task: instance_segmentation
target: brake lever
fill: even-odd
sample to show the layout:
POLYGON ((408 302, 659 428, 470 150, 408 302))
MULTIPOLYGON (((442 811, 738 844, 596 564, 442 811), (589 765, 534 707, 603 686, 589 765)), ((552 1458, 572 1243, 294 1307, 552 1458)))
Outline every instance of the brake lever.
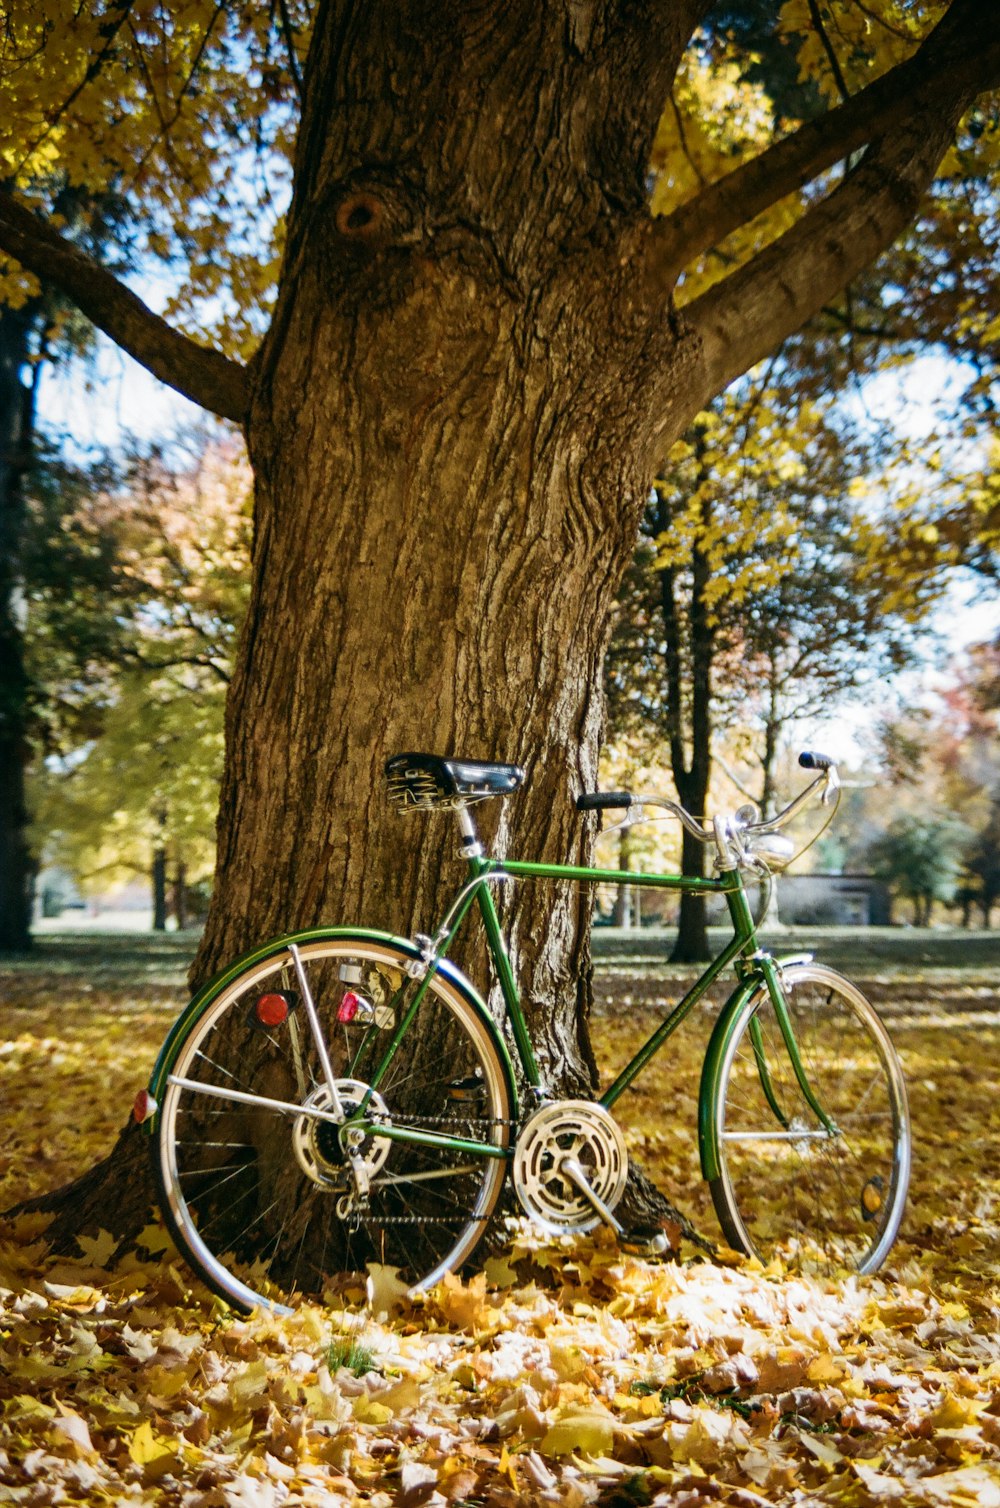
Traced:
POLYGON ((604 837, 613 833, 626 831, 635 825, 647 820, 643 806, 638 802, 633 802, 622 819, 618 822, 601 829, 599 836, 604 837))

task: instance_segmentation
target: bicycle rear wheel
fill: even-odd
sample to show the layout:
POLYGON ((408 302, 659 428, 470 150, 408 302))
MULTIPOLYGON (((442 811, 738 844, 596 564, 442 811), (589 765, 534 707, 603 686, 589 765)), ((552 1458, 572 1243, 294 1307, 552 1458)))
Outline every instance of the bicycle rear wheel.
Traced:
POLYGON ((721 1226, 730 1245, 766 1262, 776 1256, 789 1266, 820 1273, 847 1267, 866 1274, 881 1266, 896 1237, 904 1209, 910 1166, 910 1129, 903 1071, 882 1020, 860 990, 833 970, 812 964, 791 966, 782 975, 789 1016, 808 1083, 834 1129, 831 1133, 807 1102, 798 1081, 770 998, 763 986, 738 1012, 725 1043, 713 1114, 720 1156, 720 1176, 709 1184, 721 1226))
MULTIPOLYGON (((416 1019, 373 1094, 368 1114, 387 1128, 410 1128, 429 1137, 447 1135, 493 1149, 493 1155, 406 1142, 369 1132, 354 1150, 371 1179, 367 1201, 357 1199, 355 1182, 332 1118, 331 1095, 288 942, 284 940, 220 983, 168 1040, 160 1067, 161 1099, 151 1147, 163 1215, 182 1252, 213 1290, 243 1309, 262 1303, 278 1309, 355 1287, 370 1263, 385 1264, 411 1289, 428 1287, 472 1256, 497 1202, 505 1171, 513 1103, 508 1071, 479 1009, 454 982, 438 973, 432 978, 416 1019)), ((416 986, 406 972, 414 957, 398 946, 358 933, 303 941, 298 952, 317 1011, 337 1093, 348 1116, 361 1104, 416 986)))

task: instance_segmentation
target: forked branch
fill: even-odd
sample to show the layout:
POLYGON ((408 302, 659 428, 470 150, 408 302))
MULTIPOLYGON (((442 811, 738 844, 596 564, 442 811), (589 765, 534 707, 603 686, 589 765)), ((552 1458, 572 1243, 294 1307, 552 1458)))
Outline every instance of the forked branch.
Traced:
MULTIPOLYGON (((684 406, 688 417, 796 330, 888 247, 914 218, 919 203, 954 135, 959 119, 978 94, 1000 80, 1000 31, 984 25, 984 0, 956 0, 945 18, 913 59, 825 118, 828 128, 838 116, 853 123, 836 138, 839 157, 861 145, 859 120, 865 120, 865 154, 831 193, 807 211, 791 229, 682 310, 682 318, 700 339, 700 378, 686 390, 684 406), (881 111, 871 109, 872 98, 883 101, 881 111)), ((723 216, 705 214, 701 238, 707 237, 709 218, 715 231, 744 223, 794 186, 794 174, 807 172, 801 132, 734 175, 747 191, 739 221, 735 198, 727 198, 723 216), (769 199, 763 164, 780 165, 769 199)), ((830 141, 820 132, 825 145, 812 156, 811 168, 838 160, 830 141)), ((709 190, 716 211, 724 197, 709 190)), ((671 403, 672 419, 678 419, 676 401, 671 403)), ((808 126, 807 143, 818 138, 808 126)))
POLYGON ((142 300, 110 272, 65 239, 9 194, 0 192, 0 248, 45 282, 53 283, 67 295, 93 323, 163 382, 218 416, 243 423, 248 408, 250 387, 246 368, 216 350, 202 346, 176 330, 147 307, 142 300))
POLYGON ((915 216, 921 198, 949 144, 966 102, 958 101, 948 113, 939 109, 932 119, 918 114, 868 152, 840 187, 801 218, 792 229, 746 264, 685 308, 682 316, 699 331, 702 351, 702 392, 691 394, 691 414, 820 310, 834 292, 844 287, 898 237, 915 216))
POLYGON ((730 173, 667 216, 653 222, 648 239, 646 270, 652 284, 664 293, 672 287, 684 265, 781 200, 892 128, 896 117, 911 118, 915 106, 931 108, 958 98, 968 101, 1000 79, 1000 29, 996 28, 991 0, 954 0, 945 16, 909 60, 888 71, 874 83, 730 173))

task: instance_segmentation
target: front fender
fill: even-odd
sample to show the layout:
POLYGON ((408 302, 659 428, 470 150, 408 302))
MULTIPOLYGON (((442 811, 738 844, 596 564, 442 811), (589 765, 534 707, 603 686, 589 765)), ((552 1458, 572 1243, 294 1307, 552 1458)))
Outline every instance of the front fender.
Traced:
POLYGON ((698 1132, 699 1152, 702 1175, 706 1181, 711 1182, 718 1178, 721 1170, 714 1107, 718 1096, 723 1058, 736 1018, 748 999, 764 984, 758 977, 752 977, 739 984, 726 1001, 715 1024, 706 1050, 700 1082, 698 1110, 698 1132))
MULTIPOLYGON (((420 948, 409 939, 373 929, 353 927, 316 927, 272 939, 238 957, 206 983, 189 1002, 173 1025, 160 1050, 149 1079, 148 1092, 158 1107, 162 1100, 170 1067, 180 1043, 196 1020, 241 973, 293 944, 302 945, 313 942, 346 938, 392 946, 414 961, 421 960, 420 948)), ((441 959, 436 966, 436 973, 456 991, 481 1020, 490 1037, 507 1077, 513 1119, 517 1113, 516 1081, 508 1048, 484 999, 469 979, 447 959, 441 959)), ((146 1134, 154 1132, 158 1116, 154 1113, 141 1123, 146 1134)))
MULTIPOLYGON (((721 1168, 714 1109, 719 1093, 723 1059, 738 1016, 744 1005, 756 994, 767 990, 767 982, 762 972, 756 972, 740 983, 727 1000, 719 1015, 706 1050, 699 1090, 698 1125, 699 1152, 702 1175, 709 1183, 720 1176, 721 1168)), ((811 955, 800 954, 772 961, 780 976, 794 978, 795 969, 811 962, 811 955)))

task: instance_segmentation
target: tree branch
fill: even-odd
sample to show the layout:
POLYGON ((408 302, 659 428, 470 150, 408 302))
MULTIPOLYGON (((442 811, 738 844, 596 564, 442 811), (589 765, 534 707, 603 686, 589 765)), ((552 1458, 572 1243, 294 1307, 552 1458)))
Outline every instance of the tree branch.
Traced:
POLYGON ((0 248, 45 282, 57 285, 101 331, 102 330, 155 376, 196 403, 221 417, 243 422, 249 403, 249 383, 246 368, 217 351, 204 347, 172 328, 119 280, 6 193, 0 191, 0 248))
POLYGON ((930 116, 921 112, 869 153, 834 192, 805 215, 787 233, 683 310, 681 317, 700 333, 702 345, 702 392, 688 394, 691 414, 820 310, 831 295, 857 275, 906 228, 951 139, 966 102, 964 98, 930 116))
POLYGON ((825 26, 819 7, 818 0, 808 0, 809 13, 827 58, 835 82, 842 99, 846 101, 851 95, 842 69, 825 26))
POLYGON ((982 0, 956 0, 941 26, 934 70, 929 69, 922 85, 906 91, 905 104, 883 119, 867 150, 831 193, 805 213, 790 230, 681 311, 678 317, 698 341, 698 359, 680 400, 675 390, 663 392, 673 425, 693 416, 717 393, 806 322, 892 243, 914 218, 919 202, 952 139, 959 119, 972 100, 1000 72, 1000 34, 969 36, 981 20, 982 0))
POLYGON ((278 9, 280 20, 280 28, 287 55, 289 70, 300 104, 303 99, 303 82, 302 73, 295 47, 294 33, 288 7, 287 0, 277 0, 278 9))
POLYGON ((956 0, 910 60, 888 71, 874 83, 730 173, 671 214, 651 223, 644 269, 651 282, 663 292, 670 290, 683 267, 735 230, 867 144, 888 127, 901 109, 910 118, 916 99, 931 96, 940 109, 940 95, 968 101, 1000 79, 1000 34, 990 22, 991 0, 956 0))

